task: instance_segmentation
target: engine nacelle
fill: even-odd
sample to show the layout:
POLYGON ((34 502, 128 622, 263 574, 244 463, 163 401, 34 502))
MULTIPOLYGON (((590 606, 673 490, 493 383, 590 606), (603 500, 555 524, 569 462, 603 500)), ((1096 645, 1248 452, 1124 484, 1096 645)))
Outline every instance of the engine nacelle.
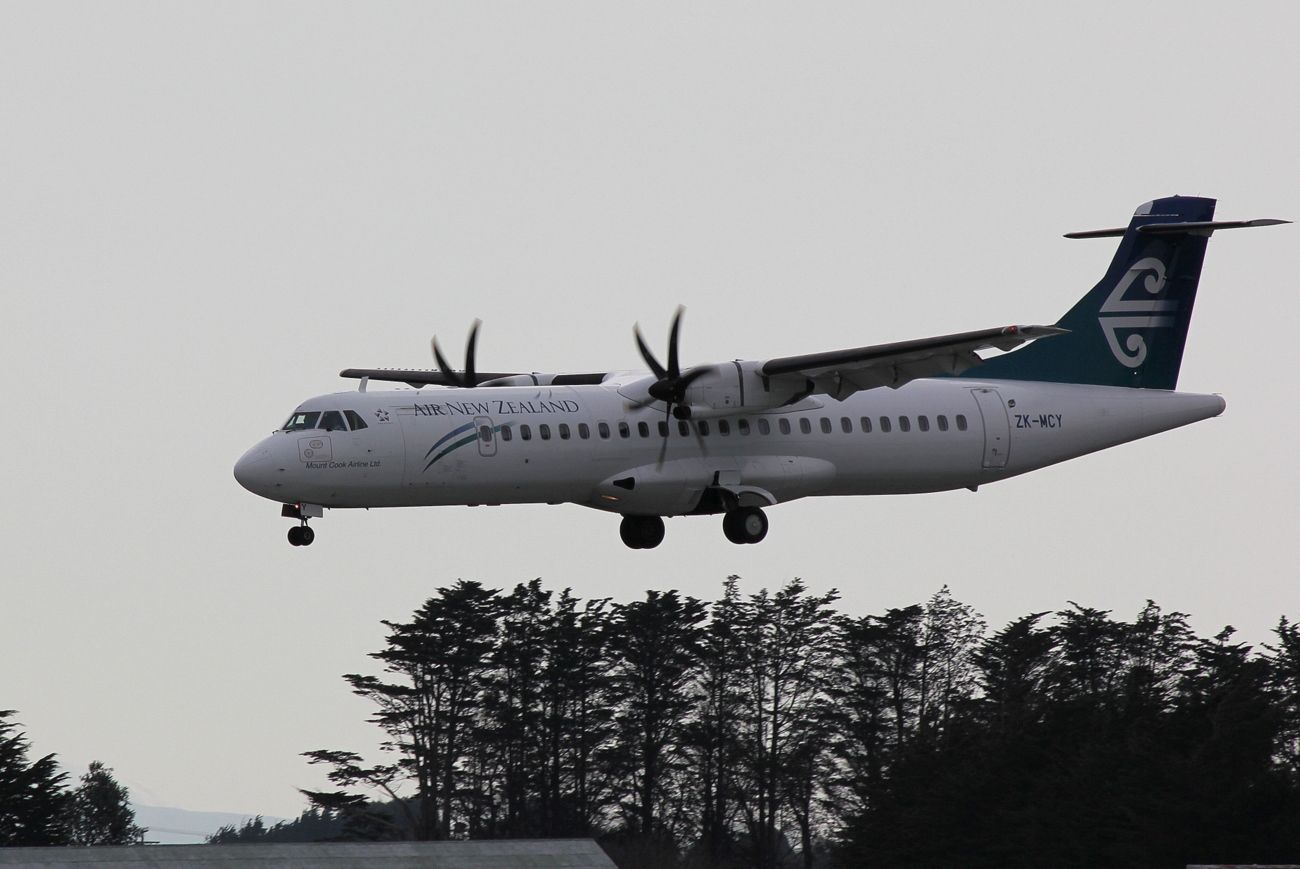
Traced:
POLYGON ((811 391, 812 384, 804 378, 795 376, 766 377, 760 373, 761 362, 746 361, 721 364, 691 384, 686 392, 682 410, 689 410, 689 418, 711 418, 773 409, 795 403, 811 391))

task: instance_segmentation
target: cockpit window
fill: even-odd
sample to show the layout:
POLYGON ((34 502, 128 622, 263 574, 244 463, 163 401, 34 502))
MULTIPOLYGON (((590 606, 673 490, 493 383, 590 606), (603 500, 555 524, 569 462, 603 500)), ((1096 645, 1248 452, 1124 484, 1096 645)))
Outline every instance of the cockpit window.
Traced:
POLYGON ((322 414, 319 427, 326 431, 330 431, 347 430, 341 413, 337 411, 327 411, 322 414))
POLYGON ((318 419, 320 415, 319 412, 295 412, 283 426, 283 430, 289 432, 316 428, 318 419))
POLYGON ((352 410, 346 410, 344 413, 347 419, 349 425, 354 432, 367 427, 366 423, 358 413, 352 410))

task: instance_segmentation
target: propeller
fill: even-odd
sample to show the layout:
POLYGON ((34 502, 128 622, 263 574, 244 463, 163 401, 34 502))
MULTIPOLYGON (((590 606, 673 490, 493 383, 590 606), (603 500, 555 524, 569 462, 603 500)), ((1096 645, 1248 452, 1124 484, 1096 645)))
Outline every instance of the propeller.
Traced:
MULTIPOLYGON (((690 408, 684 404, 687 391, 694 382, 712 370, 712 365, 699 366, 684 372, 680 369, 678 349, 681 321, 685 308, 679 305, 673 317, 669 338, 667 367, 661 364, 648 347, 638 325, 634 327, 634 336, 641 356, 657 379, 647 390, 650 398, 635 406, 644 407, 656 400, 665 403, 665 435, 657 464, 662 467, 665 458, 669 434, 668 427, 671 419, 690 420, 690 408)), ((702 450, 707 452, 703 439, 698 430, 692 427, 702 450)))
POLYGON ((475 362, 476 348, 478 331, 481 325, 481 320, 475 319, 470 329, 467 344, 465 368, 463 372, 457 372, 451 369, 440 349, 436 335, 432 339, 431 344, 434 357, 440 371, 452 385, 462 388, 470 388, 477 385, 475 362))

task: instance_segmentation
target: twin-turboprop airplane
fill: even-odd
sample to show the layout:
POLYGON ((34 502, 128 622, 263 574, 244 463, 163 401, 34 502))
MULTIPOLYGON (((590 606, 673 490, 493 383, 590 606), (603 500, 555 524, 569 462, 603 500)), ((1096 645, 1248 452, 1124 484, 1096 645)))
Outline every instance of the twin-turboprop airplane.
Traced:
POLYGON ((361 379, 359 390, 315 397, 301 403, 281 428, 246 452, 233 469, 238 482, 253 493, 283 504, 282 514, 297 521, 287 536, 293 545, 310 545, 315 536, 307 521, 329 508, 570 502, 622 515, 621 538, 631 548, 654 548, 664 539, 664 517, 722 513, 724 535, 733 543, 758 543, 769 531, 765 508, 807 496, 917 493, 977 487, 1218 415, 1226 405, 1220 396, 1174 392, 1208 238, 1215 230, 1285 223, 1279 220, 1213 221, 1213 199, 1174 196, 1141 205, 1126 228, 1068 234, 1070 238, 1122 237, 1106 276, 1053 326, 1016 326, 807 355, 681 367, 678 349, 681 310, 672 322, 666 364, 655 358, 636 329, 636 342, 650 373, 617 371, 586 374, 482 373, 475 368, 476 323, 470 334, 465 370, 451 370, 434 340, 438 370, 346 369, 341 376, 361 379), (397 381, 414 388, 368 392, 370 381, 397 381), (979 353, 1024 346, 986 360, 979 353))

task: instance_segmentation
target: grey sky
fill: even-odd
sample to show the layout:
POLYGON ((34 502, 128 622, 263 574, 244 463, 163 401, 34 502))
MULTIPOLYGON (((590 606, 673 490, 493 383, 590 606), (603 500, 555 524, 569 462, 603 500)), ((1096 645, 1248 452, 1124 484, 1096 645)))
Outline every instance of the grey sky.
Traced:
POLYGON ((458 353, 470 320, 482 316, 481 368, 584 371, 638 366, 630 328, 638 320, 658 348, 675 305, 686 303, 685 362, 760 358, 1024 322, 1053 323, 1104 271, 1113 242, 1062 240, 1062 232, 1122 225, 1139 202, 1174 193, 1218 196, 1220 218, 1299 217, 1297 3, 926 4, 628 4, 0 3, 0 362, 9 382, 0 511, 0 708, 17 707, 39 751, 108 762, 149 804, 294 815, 303 806, 294 788, 323 784, 297 753, 322 746, 370 750, 377 735, 338 675, 367 668, 384 635, 379 619, 403 619, 437 587, 464 576, 504 587, 539 575, 552 587, 623 599, 672 585, 708 599, 731 572, 751 591, 802 575, 815 590, 839 587, 844 610, 859 614, 923 600, 945 582, 993 623, 1074 600, 1131 616, 1147 598, 1190 613, 1203 633, 1229 622, 1260 642, 1280 615, 1300 616, 1296 561, 1297 461, 1295 226, 1216 235, 1208 254, 1180 387, 1227 396, 1223 417, 979 491, 911 497, 807 500, 773 509, 770 537, 758 548, 726 544, 716 518, 674 519, 659 550, 624 550, 613 517, 572 506, 343 512, 319 520, 315 547, 290 548, 275 507, 238 488, 231 464, 306 396, 355 386, 334 376, 344 366, 425 366, 434 330, 458 353))

